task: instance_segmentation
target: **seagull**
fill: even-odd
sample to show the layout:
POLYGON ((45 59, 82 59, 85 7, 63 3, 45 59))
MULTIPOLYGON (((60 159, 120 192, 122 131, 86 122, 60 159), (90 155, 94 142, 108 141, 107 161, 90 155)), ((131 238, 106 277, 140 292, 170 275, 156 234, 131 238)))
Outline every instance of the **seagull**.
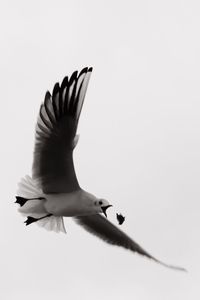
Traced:
POLYGON ((82 226, 88 232, 98 237, 106 243, 122 247, 131 250, 169 268, 177 270, 185 271, 185 269, 177 266, 167 264, 157 259, 151 255, 125 233, 107 219, 107 209, 112 206, 106 199, 99 198, 81 188, 76 176, 73 159, 73 152, 78 142, 79 138, 77 131, 78 124, 85 96, 92 71, 92 67, 85 67, 79 73, 75 70, 70 77, 66 76, 63 80, 61 84, 55 83, 52 93, 47 91, 43 102, 40 107, 35 132, 35 143, 32 170, 32 177, 27 175, 19 181, 16 201, 19 205, 19 212, 26 217, 25 225, 29 225, 35 223, 44 228, 51 231, 66 233, 63 217, 72 217, 78 225, 82 226))

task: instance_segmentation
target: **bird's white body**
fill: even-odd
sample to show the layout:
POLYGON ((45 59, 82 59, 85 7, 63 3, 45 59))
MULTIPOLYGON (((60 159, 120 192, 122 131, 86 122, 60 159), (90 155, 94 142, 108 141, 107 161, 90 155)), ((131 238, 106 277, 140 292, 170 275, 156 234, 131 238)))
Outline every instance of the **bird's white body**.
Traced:
POLYGON ((71 217, 89 215, 96 213, 102 212, 99 206, 95 206, 95 202, 99 200, 93 195, 81 189, 80 190, 70 193, 48 194, 44 194, 45 199, 44 206, 47 212, 57 216, 71 217))
POLYGON ((17 194, 25 197, 35 199, 34 201, 29 201, 24 205, 18 209, 20 213, 24 216, 42 217, 47 214, 51 214, 51 216, 44 219, 38 220, 37 224, 40 226, 52 231, 59 232, 66 232, 63 217, 71 217, 88 216, 98 214, 103 212, 102 207, 109 206, 109 202, 104 199, 99 199, 93 195, 87 192, 82 189, 69 193, 55 193, 47 194, 43 193, 43 192, 38 184, 38 181, 31 178, 30 176, 26 175, 18 184, 18 189, 17 194))

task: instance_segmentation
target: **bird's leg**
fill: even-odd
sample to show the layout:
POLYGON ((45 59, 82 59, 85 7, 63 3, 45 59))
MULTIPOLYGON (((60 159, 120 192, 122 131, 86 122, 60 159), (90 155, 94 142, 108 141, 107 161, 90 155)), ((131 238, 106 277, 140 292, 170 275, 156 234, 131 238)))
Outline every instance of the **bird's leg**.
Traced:
POLYGON ((29 199, 18 196, 16 196, 16 201, 14 202, 20 204, 21 208, 27 201, 32 200, 45 200, 45 198, 44 197, 30 198, 29 199))
POLYGON ((49 215, 46 215, 42 217, 38 218, 33 218, 35 217, 28 216, 26 221, 24 222, 26 225, 26 226, 34 222, 36 222, 42 219, 52 216, 52 214, 47 214, 49 215))

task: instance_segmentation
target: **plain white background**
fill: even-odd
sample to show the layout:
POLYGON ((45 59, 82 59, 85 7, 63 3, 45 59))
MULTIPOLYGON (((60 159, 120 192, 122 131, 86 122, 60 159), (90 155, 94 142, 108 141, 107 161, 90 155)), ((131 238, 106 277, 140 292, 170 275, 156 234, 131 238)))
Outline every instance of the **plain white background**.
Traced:
POLYGON ((200 21, 200 1, 155 1, 22 1, 1 1, 0 14, 1 47, 0 51, 1 143, 1 191, 0 288, 1 300, 63 299, 78 300, 120 299, 155 300, 199 299, 200 257, 200 189, 200 41, 199 37, 200 21), (83 230, 69 219, 65 220, 67 235, 50 233, 34 225, 26 228, 14 202, 18 180, 26 174, 31 174, 32 155, 34 142, 34 131, 38 110, 47 89, 52 89, 54 83, 75 70, 87 66, 94 67, 79 125, 80 140, 75 152, 75 162, 78 178, 82 187, 98 196, 108 199, 114 206, 107 215, 116 225, 115 212, 121 212, 127 217, 122 229, 158 259, 185 267, 190 273, 174 272, 123 249, 107 245, 83 230))

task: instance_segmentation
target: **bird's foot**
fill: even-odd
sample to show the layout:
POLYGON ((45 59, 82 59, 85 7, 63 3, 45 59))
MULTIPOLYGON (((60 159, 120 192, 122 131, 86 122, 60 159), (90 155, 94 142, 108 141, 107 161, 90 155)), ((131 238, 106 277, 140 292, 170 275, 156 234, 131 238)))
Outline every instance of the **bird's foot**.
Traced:
POLYGON ((26 225, 26 226, 30 224, 38 221, 45 218, 52 216, 52 214, 47 214, 49 215, 46 215, 42 217, 38 218, 33 218, 35 217, 28 216, 26 221, 24 222, 26 225))
POLYGON ((14 202, 20 204, 21 208, 27 201, 32 200, 42 200, 46 199, 42 197, 35 198, 31 198, 29 199, 18 196, 16 196, 16 201, 14 202))
POLYGON ((28 216, 26 221, 24 222, 26 225, 26 226, 34 222, 38 221, 38 219, 30 216, 28 216))
POLYGON ((20 204, 21 208, 28 200, 22 197, 18 196, 16 196, 16 201, 14 202, 20 204))

